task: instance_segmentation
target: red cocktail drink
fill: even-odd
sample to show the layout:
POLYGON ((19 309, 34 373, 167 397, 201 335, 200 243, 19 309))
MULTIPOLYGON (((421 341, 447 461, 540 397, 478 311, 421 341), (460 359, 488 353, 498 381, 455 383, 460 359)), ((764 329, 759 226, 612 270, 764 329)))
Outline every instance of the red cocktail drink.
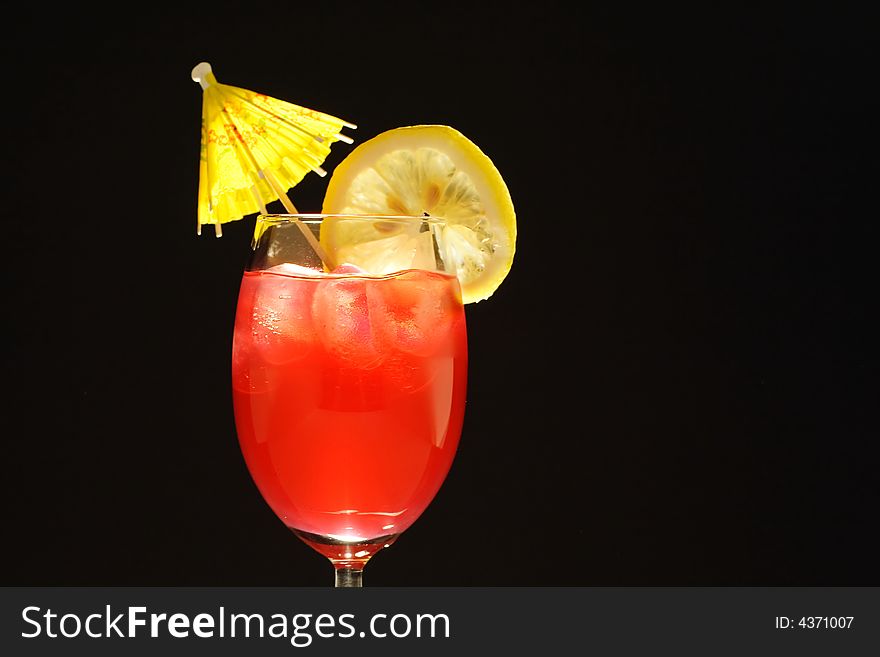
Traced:
POLYGON ((232 373, 237 431, 247 466, 262 495, 281 520, 321 551, 320 544, 365 544, 387 542, 410 526, 430 503, 448 472, 458 444, 464 413, 467 361, 465 319, 457 277, 441 272, 410 270, 391 275, 327 274, 284 265, 269 270, 246 272, 242 281, 235 325, 232 373))

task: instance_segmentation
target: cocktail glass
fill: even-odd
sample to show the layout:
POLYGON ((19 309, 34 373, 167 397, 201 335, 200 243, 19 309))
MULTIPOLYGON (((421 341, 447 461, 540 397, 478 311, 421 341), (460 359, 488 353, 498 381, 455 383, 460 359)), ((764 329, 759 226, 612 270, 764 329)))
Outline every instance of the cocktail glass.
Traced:
POLYGON ((361 586, 363 567, 376 552, 392 543, 430 504, 449 471, 459 441, 464 411, 467 364, 465 316, 457 277, 443 266, 445 222, 434 218, 349 215, 260 215, 253 250, 242 280, 235 321, 232 368, 235 420, 241 449, 249 470, 266 503, 296 535, 334 564, 336 586, 361 586), (305 239, 306 230, 328 249, 315 249, 315 239, 305 239))

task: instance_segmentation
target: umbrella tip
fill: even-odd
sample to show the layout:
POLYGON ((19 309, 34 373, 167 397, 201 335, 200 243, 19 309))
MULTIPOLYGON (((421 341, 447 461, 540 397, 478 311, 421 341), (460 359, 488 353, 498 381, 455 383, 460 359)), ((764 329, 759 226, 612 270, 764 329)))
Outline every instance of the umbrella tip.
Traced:
POLYGON ((208 78, 212 73, 212 69, 210 64, 206 62, 201 62, 192 69, 191 76, 193 81, 198 82, 203 90, 209 86, 209 82, 208 78))

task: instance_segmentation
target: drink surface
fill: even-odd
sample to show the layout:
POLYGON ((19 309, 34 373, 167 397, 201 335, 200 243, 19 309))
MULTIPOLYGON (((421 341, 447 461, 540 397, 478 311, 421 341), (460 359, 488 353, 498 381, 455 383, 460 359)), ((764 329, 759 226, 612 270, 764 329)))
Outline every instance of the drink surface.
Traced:
POLYGON ((443 273, 413 270, 382 277, 351 275, 300 275, 270 271, 244 273, 235 322, 232 366, 235 419, 241 448, 252 477, 271 508, 292 529, 349 543, 396 535, 408 528, 430 503, 445 478, 457 448, 463 420, 467 362, 465 318, 457 278, 443 273))

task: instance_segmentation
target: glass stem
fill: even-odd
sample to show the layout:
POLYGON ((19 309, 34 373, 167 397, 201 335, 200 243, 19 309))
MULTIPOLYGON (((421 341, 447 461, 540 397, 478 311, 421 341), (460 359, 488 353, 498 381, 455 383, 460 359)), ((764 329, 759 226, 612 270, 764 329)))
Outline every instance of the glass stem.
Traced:
POLYGON ((350 563, 335 563, 335 587, 362 587, 363 565, 350 563))

